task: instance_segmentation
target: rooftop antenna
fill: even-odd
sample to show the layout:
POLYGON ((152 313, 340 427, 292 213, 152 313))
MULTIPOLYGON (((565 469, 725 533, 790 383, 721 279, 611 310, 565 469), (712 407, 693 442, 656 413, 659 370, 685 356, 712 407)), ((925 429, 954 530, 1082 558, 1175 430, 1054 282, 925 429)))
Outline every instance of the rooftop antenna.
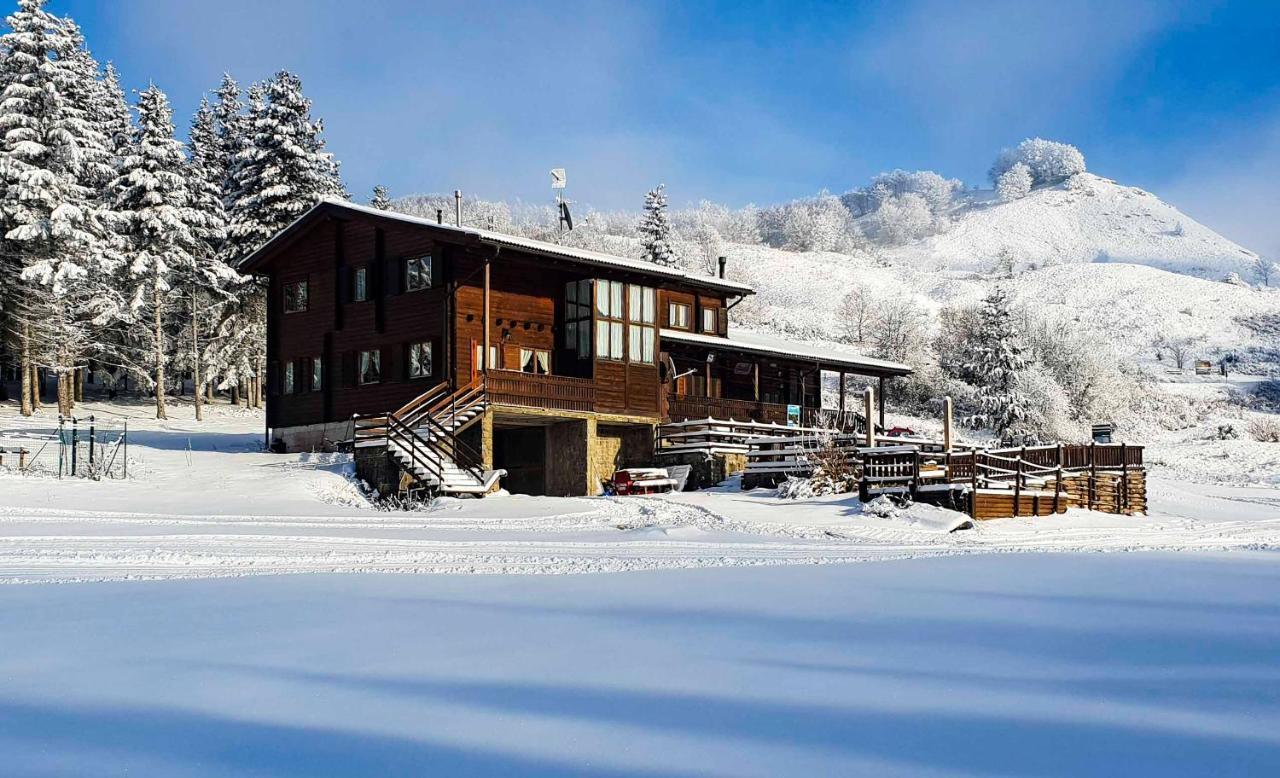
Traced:
POLYGON ((558 213, 558 222, 561 233, 573 230, 573 223, 571 213, 569 208, 570 202, 563 197, 563 191, 566 187, 567 180, 564 168, 555 168, 550 171, 552 188, 556 191, 556 201, 558 213))

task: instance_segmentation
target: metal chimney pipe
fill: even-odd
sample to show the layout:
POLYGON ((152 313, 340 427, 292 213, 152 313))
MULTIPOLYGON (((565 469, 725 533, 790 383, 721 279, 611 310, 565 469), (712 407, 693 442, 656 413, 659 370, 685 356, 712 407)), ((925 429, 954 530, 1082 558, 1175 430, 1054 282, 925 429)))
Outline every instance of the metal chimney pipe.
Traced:
POLYGON ((437 215, 437 224, 443 224, 443 209, 437 207, 436 211, 437 215))
POLYGON ((726 275, 727 256, 718 256, 718 262, 719 278, 724 279, 726 275))
POLYGON ((455 190, 454 194, 455 202, 455 212, 456 226, 461 227, 462 225, 462 192, 459 190, 455 190))

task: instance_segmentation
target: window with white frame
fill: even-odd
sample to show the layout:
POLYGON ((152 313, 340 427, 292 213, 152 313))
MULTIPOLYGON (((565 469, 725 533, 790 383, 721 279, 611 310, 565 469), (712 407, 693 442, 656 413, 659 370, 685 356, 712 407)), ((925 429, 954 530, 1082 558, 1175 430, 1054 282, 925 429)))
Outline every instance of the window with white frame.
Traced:
MULTIPOLYGON (((478 343, 475 347, 475 363, 477 371, 483 371, 486 367, 484 356, 484 349, 483 344, 478 343)), ((492 344, 489 348, 489 366, 494 369, 500 369, 499 348, 492 344)))
POLYGON ((717 309, 708 307, 701 308, 702 324, 702 332, 714 334, 718 331, 717 324, 717 309))
POLYGON ((550 352, 545 350, 520 348, 520 371, 527 373, 545 375, 550 373, 550 352))
POLYGON ((432 344, 428 342, 410 343, 408 356, 409 378, 420 378, 432 376, 433 371, 433 359, 432 344))
POLYGON ((415 291, 430 288, 432 284, 433 258, 429 255, 406 259, 404 276, 405 280, 405 291, 415 291))
POLYGON ((308 284, 306 279, 285 284, 284 289, 283 309, 285 313, 305 312, 308 307, 308 284))
POLYGON ((620 360, 624 359, 623 348, 625 323, 624 300, 624 284, 618 281, 596 280, 596 307, 597 321, 595 345, 597 358, 620 360))
POLYGON ((367 267, 359 267, 354 270, 352 280, 352 302, 363 302, 368 300, 368 272, 367 267))
POLYGON ((668 326, 675 328, 688 330, 690 327, 690 306, 684 303, 670 302, 668 308, 668 326))
POLYGON ((653 288, 634 285, 628 285, 628 310, 629 346, 628 357, 630 361, 652 363, 654 359, 656 335, 656 292, 653 288))

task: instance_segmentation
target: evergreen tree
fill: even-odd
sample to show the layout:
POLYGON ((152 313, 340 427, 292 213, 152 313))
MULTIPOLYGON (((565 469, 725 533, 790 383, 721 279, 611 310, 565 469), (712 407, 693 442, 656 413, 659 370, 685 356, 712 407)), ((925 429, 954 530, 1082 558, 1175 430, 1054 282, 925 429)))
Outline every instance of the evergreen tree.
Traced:
POLYGON ((217 359, 218 351, 212 342, 225 308, 232 302, 241 278, 220 259, 219 252, 226 235, 226 216, 223 199, 226 176, 222 161, 216 110, 203 98, 191 124, 188 143, 189 159, 186 178, 190 190, 191 205, 203 218, 194 228, 199 246, 193 256, 195 272, 189 280, 185 303, 189 322, 183 366, 192 372, 196 419, 202 421, 204 388, 213 377, 222 371, 217 359))
POLYGON ((175 139, 172 112, 165 94, 153 85, 141 93, 137 107, 139 118, 133 152, 123 160, 113 188, 117 193, 116 216, 127 239, 130 258, 129 274, 133 282, 129 297, 129 306, 139 326, 145 321, 150 354, 143 364, 155 391, 157 418, 166 418, 165 395, 168 368, 172 360, 173 317, 179 292, 207 282, 208 267, 200 261, 208 222, 194 206, 187 180, 186 160, 181 143, 175 139))
POLYGON ((370 201, 371 206, 380 210, 386 210, 390 209, 391 203, 387 188, 382 185, 376 185, 373 190, 373 196, 370 201))
POLYGON ((639 234, 643 244, 643 258, 656 264, 671 267, 675 266, 677 261, 672 245, 672 228, 667 212, 667 203, 663 184, 659 184, 656 188, 646 194, 644 208, 645 214, 638 228, 639 234))
POLYGON ((979 312, 977 329, 968 347, 968 363, 963 369, 977 382, 978 423, 991 427, 1003 444, 1012 445, 1032 442, 1028 424, 1031 410, 1021 385, 1028 362, 1023 354, 1022 336, 1005 291, 997 287, 984 299, 979 312))
POLYGON ((19 0, 19 9, 5 19, 10 31, 1 37, 0 91, 0 219, 3 223, 4 293, 11 319, 9 331, 21 356, 22 413, 29 414, 38 401, 31 380, 40 361, 58 373, 60 412, 70 413, 70 377, 90 345, 86 319, 93 296, 93 279, 109 274, 112 254, 91 183, 107 150, 86 108, 97 68, 90 66, 77 28, 44 10, 45 0, 19 0))
MULTIPOLYGON (((304 96, 299 78, 283 70, 267 82, 249 89, 248 115, 243 118, 242 142, 232 161, 227 238, 223 245, 223 257, 233 268, 237 262, 295 220, 324 197, 346 197, 333 156, 324 151, 322 123, 310 117, 311 102, 304 96)), ((233 322, 227 325, 226 358, 237 374, 249 377, 255 405, 261 405, 261 377, 265 372, 265 292, 258 283, 246 284, 233 322)))

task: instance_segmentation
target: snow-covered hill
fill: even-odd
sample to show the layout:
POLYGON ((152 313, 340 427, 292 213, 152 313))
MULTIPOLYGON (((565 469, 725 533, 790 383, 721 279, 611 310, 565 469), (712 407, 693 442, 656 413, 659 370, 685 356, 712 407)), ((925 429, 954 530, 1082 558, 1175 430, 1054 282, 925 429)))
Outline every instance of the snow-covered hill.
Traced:
POLYGON ((954 212, 952 222, 939 233, 911 245, 884 250, 888 262, 928 269, 991 271, 1003 251, 1020 268, 1072 263, 1123 263, 1138 264, 1216 281, 1234 273, 1247 280, 1252 278, 1256 254, 1209 229, 1149 192, 1086 173, 1074 177, 1070 183, 1035 190, 1022 199, 1001 203, 986 193, 975 194, 954 212))

